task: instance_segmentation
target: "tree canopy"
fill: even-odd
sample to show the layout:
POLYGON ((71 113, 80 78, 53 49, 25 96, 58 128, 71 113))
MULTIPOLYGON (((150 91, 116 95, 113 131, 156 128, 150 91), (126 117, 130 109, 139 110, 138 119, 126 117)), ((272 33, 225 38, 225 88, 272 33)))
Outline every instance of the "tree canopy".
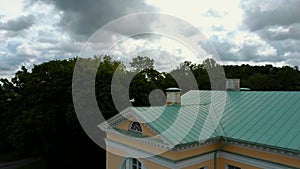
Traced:
MULTIPOLYGON (((29 156, 43 157, 58 160, 64 168, 70 167, 85 168, 87 163, 98 167, 106 165, 100 163, 100 157, 105 158, 105 152, 90 140, 88 136, 83 131, 78 121, 74 110, 72 98, 72 81, 74 66, 78 58, 73 59, 49 61, 36 66, 30 71, 23 67, 19 70, 11 80, 5 79, 0 79, 0 143, 4 144, 17 150, 29 156)), ((253 90, 300 90, 300 73, 298 69, 289 66, 277 67, 270 65, 261 66, 239 65, 221 65, 210 59, 198 64, 187 61, 179 65, 176 69, 169 72, 160 72, 154 69, 154 60, 147 57, 136 56, 130 63, 134 70, 126 70, 125 66, 120 62, 114 60, 109 56, 100 56, 90 59, 86 59, 86 63, 98 59, 99 64, 97 71, 95 92, 98 104, 103 116, 107 119, 118 113, 112 95, 112 89, 116 89, 119 101, 123 103, 121 109, 126 108, 129 104, 129 99, 134 98, 133 106, 164 105, 164 99, 151 101, 151 97, 163 94, 166 88, 172 87, 185 86, 183 93, 191 89, 195 89, 208 90, 212 89, 211 82, 221 82, 225 79, 217 79, 210 78, 210 74, 214 71, 220 72, 220 68, 224 69, 226 78, 237 78, 241 80, 241 87, 247 87, 253 90), (122 93, 128 89, 129 94, 129 98, 123 97, 122 93), (176 78, 185 79, 181 82, 176 81, 176 78), (117 81, 113 85, 111 84, 113 80, 117 81)))
POLYGON ((148 57, 144 56, 145 57, 141 56, 137 56, 132 59, 132 62, 130 62, 130 66, 136 71, 139 72, 146 69, 154 69, 154 60, 148 57))

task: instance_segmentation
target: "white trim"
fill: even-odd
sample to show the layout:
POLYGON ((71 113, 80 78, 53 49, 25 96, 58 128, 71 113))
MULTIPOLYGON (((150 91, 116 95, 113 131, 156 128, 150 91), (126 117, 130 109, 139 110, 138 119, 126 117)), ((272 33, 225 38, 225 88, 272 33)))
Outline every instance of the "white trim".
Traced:
MULTIPOLYGON (((132 159, 134 158, 131 157, 124 157, 120 165, 119 169, 123 169, 123 166, 126 161, 127 160, 131 160, 130 163, 132 163, 132 159)), ((139 160, 137 161, 141 163, 141 169, 146 169, 146 168, 143 162, 137 158, 134 159, 139 160)))
MULTIPOLYGON (((102 129, 107 133, 109 133, 124 137, 128 139, 134 140, 139 142, 153 146, 167 150, 175 152, 180 152, 188 150, 191 150, 196 148, 199 147, 216 143, 219 140, 211 140, 203 142, 197 142, 179 146, 177 147, 171 146, 167 141, 166 143, 165 139, 159 136, 157 139, 161 140, 163 142, 156 142, 146 137, 140 137, 142 138, 134 137, 129 135, 123 134, 119 132, 112 128, 108 129, 102 129)), ((130 131, 132 131, 131 129, 130 131)))
POLYGON ((204 141, 202 142, 198 142, 190 143, 185 145, 181 145, 177 147, 172 148, 172 151, 175 152, 180 152, 188 150, 191 150, 202 146, 214 144, 215 143, 219 141, 217 140, 213 139, 215 140, 204 141))
POLYGON ((214 152, 207 154, 199 156, 182 161, 178 162, 173 161, 165 159, 156 155, 140 150, 133 148, 127 146, 108 139, 105 139, 107 145, 118 149, 128 153, 126 156, 126 158, 137 158, 140 156, 148 156, 150 157, 146 158, 145 159, 160 165, 170 168, 174 169, 178 169, 186 167, 203 162, 210 160, 214 158, 214 152))
POLYGON ((182 168, 190 166, 196 164, 210 160, 214 159, 214 152, 208 154, 202 155, 188 159, 181 161, 177 163, 176 164, 176 168, 182 168))
MULTIPOLYGON (((147 156, 146 160, 148 160, 160 165, 170 168, 174 169, 178 169, 186 167, 203 162, 214 159, 214 152, 189 158, 182 161, 177 162, 163 158, 159 156, 140 150, 136 148, 129 147, 123 144, 113 141, 114 140, 105 139, 107 145, 129 153, 125 156, 134 158, 143 157, 147 156)), ((266 169, 283 169, 281 168, 289 169, 288 167, 283 165, 277 164, 274 163, 252 158, 226 152, 220 151, 217 155, 217 157, 219 157, 249 165, 266 169)), ((221 168, 226 167, 225 165, 221 168)))
MULTIPOLYGON (((107 121, 102 122, 96 126, 107 133, 114 129, 112 128, 114 127, 124 121, 124 120, 135 121, 140 122, 138 123, 142 124, 157 136, 166 144, 168 145, 167 148, 173 148, 174 146, 172 143, 153 130, 147 123, 144 123, 144 121, 134 113, 133 107, 128 107, 122 111, 118 114, 111 118, 107 121)), ((164 147, 165 147, 165 145, 161 145, 164 147)), ((146 140, 144 139, 139 139, 142 140, 146 140)), ((159 146, 161 146, 160 144, 159 146)))
POLYGON ((140 150, 129 147, 120 143, 118 143, 114 141, 107 139, 105 139, 106 145, 116 148, 125 152, 127 152, 126 157, 137 158, 145 156, 154 156, 154 154, 150 153, 140 150))
POLYGON ((125 152, 127 152, 126 157, 129 157, 136 158, 148 156, 147 160, 149 160, 151 161, 170 168, 174 167, 174 163, 170 161, 160 158, 155 155, 151 153, 146 152, 138 149, 129 147, 120 143, 118 143, 114 141, 107 139, 105 139, 107 145, 112 147, 116 148, 125 152))
POLYGON ((146 144, 160 148, 167 150, 171 150, 170 145, 169 145, 162 140, 160 140, 164 143, 156 142, 146 137, 139 138, 137 137, 133 137, 129 135, 123 134, 119 132, 114 129, 108 129, 104 131, 107 133, 109 133, 124 137, 125 138, 136 141, 146 144))
POLYGON ((142 135, 143 131, 142 128, 141 123, 133 121, 131 121, 128 127, 128 131, 133 131, 134 132, 141 133, 142 135), (140 130, 141 131, 137 130, 132 129, 132 125, 134 124, 138 124, 140 129, 140 130))
POLYGON ((193 158, 178 162, 170 162, 170 161, 154 156, 146 159, 153 162, 164 166, 170 168, 175 169, 179 169, 183 168, 203 162, 210 160, 214 158, 214 153, 211 153, 207 154, 199 156, 193 158))
POLYGON ((238 162, 249 165, 266 169, 283 169, 281 168, 289 169, 288 167, 277 164, 256 159, 250 158, 243 156, 238 155, 225 152, 220 152, 219 155, 219 157, 238 162))
POLYGON ((249 149, 262 152, 266 152, 266 153, 279 155, 284 156, 291 158, 293 158, 299 160, 300 158, 300 154, 289 152, 290 151, 279 150, 275 148, 267 148, 269 147, 255 145, 237 141, 229 141, 229 145, 230 145, 243 148, 249 149))
POLYGON ((225 169, 229 169, 229 165, 234 167, 237 168, 242 168, 235 165, 225 164, 225 169))

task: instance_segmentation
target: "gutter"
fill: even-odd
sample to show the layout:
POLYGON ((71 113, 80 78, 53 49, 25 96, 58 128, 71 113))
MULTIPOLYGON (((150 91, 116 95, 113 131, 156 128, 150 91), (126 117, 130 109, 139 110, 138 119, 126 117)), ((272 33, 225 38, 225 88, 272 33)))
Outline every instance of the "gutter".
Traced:
POLYGON ((217 152, 218 154, 221 150, 221 148, 222 150, 224 146, 227 145, 228 142, 226 137, 222 138, 224 137, 220 137, 220 139, 219 139, 221 143, 221 144, 215 152, 214 155, 214 169, 217 169, 217 152))

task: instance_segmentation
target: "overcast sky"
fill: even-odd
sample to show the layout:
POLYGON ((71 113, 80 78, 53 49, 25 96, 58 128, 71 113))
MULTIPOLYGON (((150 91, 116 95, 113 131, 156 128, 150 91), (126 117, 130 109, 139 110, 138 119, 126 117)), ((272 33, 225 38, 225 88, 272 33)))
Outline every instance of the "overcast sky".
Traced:
MULTIPOLYGON (((293 66, 300 66, 300 0, 250 0, 240 1, 236 0, 222 1, 211 1, 187 0, 183 1, 165 0, 40 0, 0 0, 0 77, 11 77, 22 65, 30 69, 33 65, 55 59, 66 59, 78 56, 83 46, 92 35, 103 26, 123 16, 143 12, 160 12, 181 18, 197 27, 216 49, 223 64, 272 64, 276 66, 288 65, 293 66)), ((143 54, 156 59, 156 68, 160 70, 166 70, 175 66, 180 62, 187 60, 192 53, 181 43, 167 37, 147 36, 135 36, 118 43, 110 53, 117 59, 127 62, 137 54, 143 54), (152 46, 152 48, 144 49, 140 46, 152 46)), ((140 24, 134 23, 127 23, 108 31, 114 32, 101 39, 102 45, 96 44, 100 55, 102 50, 111 47, 105 45, 117 38, 123 37, 127 30, 139 31, 139 29, 151 31, 151 25, 158 19, 154 17, 140 24)), ((194 32, 188 29, 179 28, 183 36, 190 36, 194 32)))

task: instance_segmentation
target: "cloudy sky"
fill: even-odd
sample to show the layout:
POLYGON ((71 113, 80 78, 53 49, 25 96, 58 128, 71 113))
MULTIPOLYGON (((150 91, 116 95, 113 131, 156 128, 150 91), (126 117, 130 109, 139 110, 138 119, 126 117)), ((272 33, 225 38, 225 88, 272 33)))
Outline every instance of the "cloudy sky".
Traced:
MULTIPOLYGON (((126 62, 136 55, 141 54, 152 57, 157 61, 156 65, 157 69, 165 70, 185 60, 192 60, 187 57, 193 54, 185 45, 167 36, 151 36, 147 35, 127 37, 127 32, 139 32, 139 28, 150 33, 157 18, 144 18, 142 24, 120 21, 122 26, 116 26, 106 31, 106 36, 101 36, 101 42, 92 40, 93 34, 104 26, 123 16, 144 12, 159 12, 180 18, 194 25, 209 41, 216 49, 223 64, 240 64, 244 63, 256 65, 272 64, 276 66, 288 65, 293 66, 300 66, 300 0, 267 0, 263 1, 255 0, 204 1, 194 0, 176 1, 170 0, 55 0, 0 0, 0 77, 11 77, 22 65, 31 68, 35 64, 55 59, 68 59, 79 55, 85 44, 94 45, 101 55, 103 49, 111 48, 111 54, 117 59, 126 62), (116 40, 124 38, 112 47, 107 45, 116 40)), ((193 34, 193 30, 184 29, 184 26, 177 28, 182 35, 187 37, 193 34)))

